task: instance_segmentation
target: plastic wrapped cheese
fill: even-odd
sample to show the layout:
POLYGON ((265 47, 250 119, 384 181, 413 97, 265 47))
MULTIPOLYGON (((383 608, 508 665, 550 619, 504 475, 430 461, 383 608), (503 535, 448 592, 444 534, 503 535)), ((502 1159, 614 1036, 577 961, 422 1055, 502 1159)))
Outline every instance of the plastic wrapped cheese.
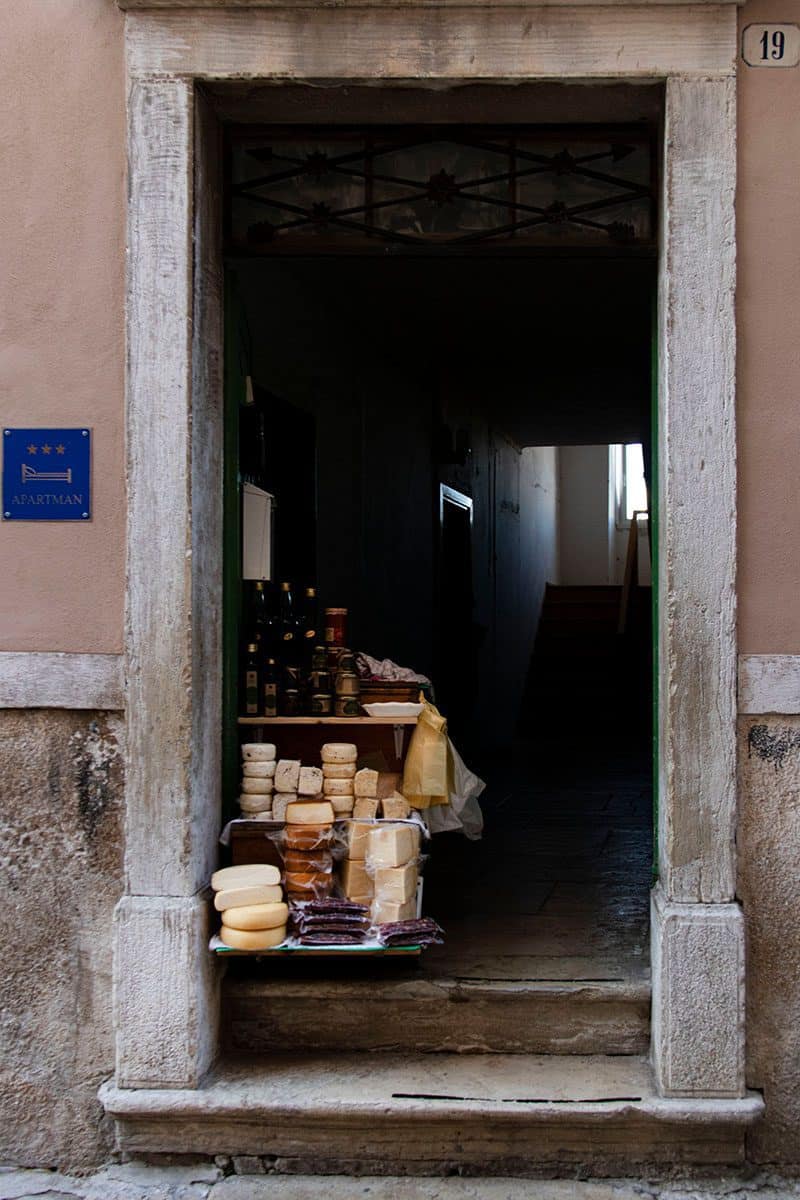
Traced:
POLYGON ((386 867, 389 868, 401 866, 417 858, 419 853, 419 829, 416 825, 385 822, 379 822, 371 829, 368 840, 367 859, 368 867, 373 871, 386 867))

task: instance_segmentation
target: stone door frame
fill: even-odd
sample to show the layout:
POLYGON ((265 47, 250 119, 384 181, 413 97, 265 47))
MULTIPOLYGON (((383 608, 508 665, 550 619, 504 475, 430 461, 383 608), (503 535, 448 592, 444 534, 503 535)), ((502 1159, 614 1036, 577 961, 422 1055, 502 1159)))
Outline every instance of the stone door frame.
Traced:
POLYGON ((735 899, 736 731, 735 555, 736 551, 735 326, 736 9, 730 4, 536 5, 376 7, 270 7, 269 0, 206 0, 197 8, 174 0, 119 0, 127 12, 129 194, 126 393, 128 450, 126 888, 115 914, 115 991, 118 1087, 197 1087, 217 1054, 219 971, 207 949, 209 907, 203 892, 216 861, 220 811, 222 459, 222 262, 217 230, 219 139, 203 81, 402 83, 424 87, 461 83, 662 81, 666 91, 659 291, 659 547, 660 761, 659 882, 652 897, 653 1059, 659 1091, 666 1096, 739 1097, 744 1095, 744 942, 742 913, 735 899))

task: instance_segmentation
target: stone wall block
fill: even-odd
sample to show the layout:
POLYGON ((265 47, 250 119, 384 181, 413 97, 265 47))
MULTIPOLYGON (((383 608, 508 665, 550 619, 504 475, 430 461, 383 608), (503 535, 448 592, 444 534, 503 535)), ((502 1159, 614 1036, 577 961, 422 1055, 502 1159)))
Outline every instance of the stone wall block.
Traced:
POLYGON ((660 886, 654 889, 652 907, 653 1016, 652 1039, 654 1062, 659 1089, 664 1096, 736 1098, 745 1094, 744 1071, 744 923, 739 904, 684 904, 667 901, 660 886))
POLYGON ((197 896, 192 898, 125 896, 115 910, 114 1006, 117 1052, 117 1085, 130 1088, 196 1088, 216 1054, 219 1010, 219 972, 207 947, 210 934, 209 903, 197 896))

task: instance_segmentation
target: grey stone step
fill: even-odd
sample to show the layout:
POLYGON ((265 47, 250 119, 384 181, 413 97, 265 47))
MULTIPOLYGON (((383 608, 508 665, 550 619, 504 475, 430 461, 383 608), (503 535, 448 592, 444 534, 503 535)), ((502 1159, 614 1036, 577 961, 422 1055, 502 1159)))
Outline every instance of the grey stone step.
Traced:
POLYGON ((744 1161, 744 1131, 763 1113, 763 1101, 754 1093, 740 1100, 676 1100, 657 1097, 647 1059, 641 1056, 403 1055, 356 1053, 307 1054, 283 1053, 263 1059, 241 1059, 224 1061, 198 1089, 120 1089, 109 1082, 100 1089, 100 1100, 116 1122, 119 1148, 130 1154, 228 1154, 266 1157, 271 1171, 367 1175, 491 1174, 524 1176, 546 1171, 620 1175, 654 1165, 732 1165, 744 1161))
POLYGON ((263 1053, 287 1046, 313 1051, 346 1047, 354 1050, 483 1053, 624 1054, 647 1052, 650 1029, 650 992, 647 980, 539 980, 416 977, 412 978, 312 979, 260 978, 228 979, 224 982, 222 1028, 225 1043, 230 1050, 263 1053))

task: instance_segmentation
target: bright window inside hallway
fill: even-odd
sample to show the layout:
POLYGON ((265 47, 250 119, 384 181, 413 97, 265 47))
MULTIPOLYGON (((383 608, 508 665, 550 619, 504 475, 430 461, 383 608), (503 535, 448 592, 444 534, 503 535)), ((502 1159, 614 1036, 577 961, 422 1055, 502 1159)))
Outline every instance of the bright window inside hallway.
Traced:
MULTIPOLYGON (((228 475, 271 496, 269 578, 263 581, 278 622, 288 583, 298 620, 308 587, 317 630, 327 608, 346 610, 346 647, 421 676, 469 773, 487 784, 470 811, 483 814, 464 825, 421 813, 437 832, 424 845, 422 911, 443 925, 445 938, 410 969, 437 978, 505 981, 604 980, 631 982, 634 1004, 621 1045, 646 1045, 647 909, 652 857, 650 588, 640 571, 625 584, 625 551, 615 538, 613 445, 638 445, 651 454, 651 309, 654 279, 649 137, 632 131, 440 130, 430 133, 394 130, 385 156, 378 133, 256 130, 233 136, 228 161, 228 475)), ((287 679, 277 654, 278 725, 235 727, 242 710, 239 663, 252 626, 254 582, 239 579, 240 534, 228 525, 228 815, 237 816, 240 742, 251 737, 278 744, 278 757, 319 753, 285 724, 287 679)), ((325 733, 332 740, 360 739, 359 759, 401 784, 411 728, 392 738, 365 729, 325 733)), ((228 992, 236 1045, 249 1046, 247 1022, 235 1019, 237 980, 297 967, 245 961, 230 967, 228 992)))

